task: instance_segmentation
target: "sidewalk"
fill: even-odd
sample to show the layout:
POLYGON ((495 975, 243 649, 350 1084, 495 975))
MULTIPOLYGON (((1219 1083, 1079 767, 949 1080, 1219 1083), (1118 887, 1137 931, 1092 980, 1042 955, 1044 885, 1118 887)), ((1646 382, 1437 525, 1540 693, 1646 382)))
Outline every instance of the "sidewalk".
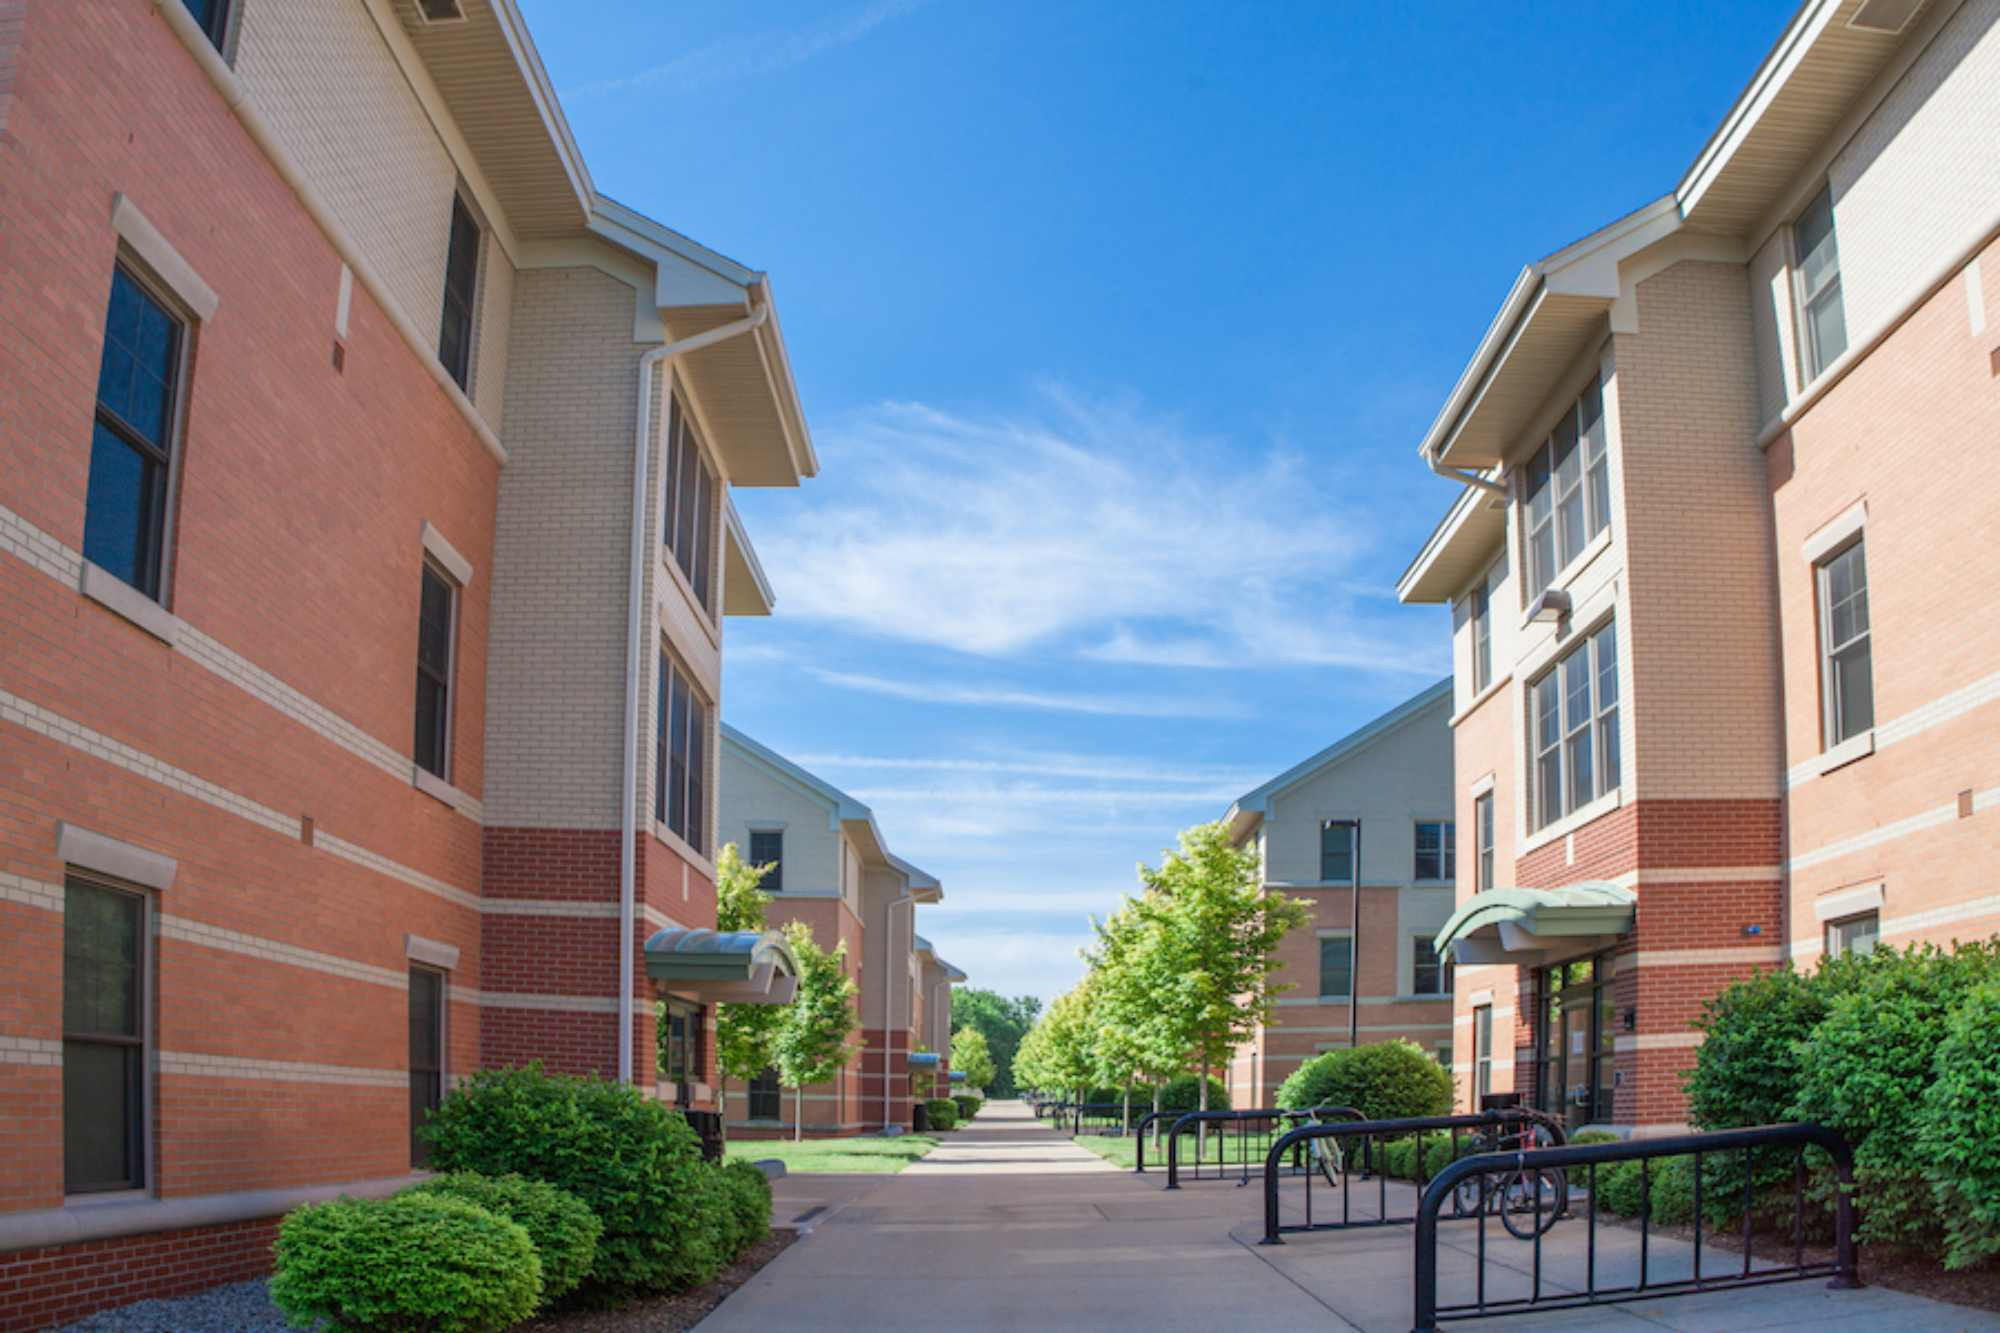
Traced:
MULTIPOLYGON (((998 1102, 920 1162, 893 1176, 791 1176, 778 1181, 775 1222, 807 1233, 700 1326, 704 1333, 766 1333, 770 1329, 980 1329, 1061 1330, 1138 1328, 1153 1333, 1215 1333, 1216 1329, 1405 1331, 1411 1315, 1411 1235, 1408 1227, 1293 1236, 1281 1247, 1257 1247, 1262 1193, 1227 1182, 1202 1182, 1165 1195, 1158 1172, 1141 1177, 1112 1166, 1041 1124, 1019 1103, 998 1102)), ((1808 1282, 1455 1325, 1504 1333, 1587 1328, 1712 1330, 1812 1327, 1836 1330, 2000 1330, 2000 1318, 1883 1289, 1836 1291, 1808 1282)), ((1440 1254, 1447 1285, 1452 1281, 1452 1259, 1440 1254)))

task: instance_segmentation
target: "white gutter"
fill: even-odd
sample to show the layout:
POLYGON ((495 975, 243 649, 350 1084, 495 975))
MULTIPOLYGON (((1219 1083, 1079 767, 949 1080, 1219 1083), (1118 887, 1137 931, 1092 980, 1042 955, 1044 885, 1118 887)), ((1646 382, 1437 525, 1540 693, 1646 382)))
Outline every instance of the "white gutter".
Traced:
POLYGON ((645 537, 650 463, 650 423, 655 367, 680 356, 753 331, 769 319, 769 303, 759 303, 749 316, 690 337, 652 347, 640 359, 635 433, 628 604, 627 674, 623 737, 619 911, 618 1075, 621 1085, 632 1082, 633 990, 634 982, 637 770, 639 741, 637 733, 642 668, 644 575, 648 553, 645 537))
POLYGON ((1442 463, 1432 451, 1426 449, 1424 453, 1425 460, 1432 471, 1440 476, 1503 498, 1508 494, 1505 485, 1477 474, 1442 463))
POLYGON ((892 1046, 892 1031, 894 986, 889 979, 895 970, 891 964, 890 955, 894 943, 893 916, 896 907, 914 904, 915 890, 907 889, 901 897, 891 900, 885 908, 885 934, 883 1054, 882 1088, 883 1132, 888 1134, 891 1124, 890 1057, 892 1046))

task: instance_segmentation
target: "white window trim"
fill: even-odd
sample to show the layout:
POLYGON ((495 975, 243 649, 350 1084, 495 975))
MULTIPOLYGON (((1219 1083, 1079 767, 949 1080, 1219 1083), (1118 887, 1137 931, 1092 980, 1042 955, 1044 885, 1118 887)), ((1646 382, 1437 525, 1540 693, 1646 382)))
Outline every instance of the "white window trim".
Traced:
POLYGON ((219 297, 190 264, 124 193, 114 195, 111 223, 114 231, 129 249, 197 320, 204 322, 212 319, 219 306, 219 297))
POLYGON ((1847 887, 1821 896, 1815 900, 1813 908, 1815 920, 1822 925, 1871 912, 1881 913, 1885 906, 1884 883, 1879 882, 1847 887))
MULTIPOLYGON (((1865 546, 1865 526, 1850 533, 1846 541, 1827 547, 1821 557, 1812 563, 1816 632, 1816 650, 1821 701, 1821 744, 1823 749, 1818 771, 1822 774, 1874 752, 1874 724, 1837 742, 1832 740, 1837 702, 1835 697, 1829 565, 1857 545, 1865 546)), ((1872 653, 1873 643, 1873 618, 1871 606, 1868 630, 1862 631, 1868 642, 1871 660, 1869 676, 1871 715, 1874 704, 1872 653)))
POLYGON ((1622 803, 1622 788, 1614 788, 1559 820, 1528 836, 1519 847, 1516 855, 1524 855, 1565 837, 1620 807, 1622 803))
POLYGON ((410 962, 430 967, 435 970, 449 973, 457 969, 460 957, 460 948, 411 933, 405 933, 405 958, 410 962))
POLYGON ((470 586, 474 578, 474 567, 443 534, 427 518, 422 525, 420 540, 423 548, 454 581, 460 591, 470 586))
MULTIPOLYGON (((100 605, 170 647, 176 647, 183 622, 161 604, 119 577, 85 559, 81 563, 78 591, 86 598, 100 605)), ((162 589, 165 593, 165 566, 168 557, 163 552, 162 589)), ((170 467, 169 496, 171 501, 172 471, 170 467)), ((173 457, 177 460, 179 451, 175 449, 173 457)))
POLYGON ((1816 567, 1857 538, 1865 536, 1868 503, 1863 498, 1816 530, 1802 543, 1801 554, 1808 564, 1816 567))
POLYGON ((102 876, 129 885, 159 891, 170 888, 177 874, 177 860, 171 857, 64 821, 57 821, 57 855, 67 865, 91 875, 102 876))

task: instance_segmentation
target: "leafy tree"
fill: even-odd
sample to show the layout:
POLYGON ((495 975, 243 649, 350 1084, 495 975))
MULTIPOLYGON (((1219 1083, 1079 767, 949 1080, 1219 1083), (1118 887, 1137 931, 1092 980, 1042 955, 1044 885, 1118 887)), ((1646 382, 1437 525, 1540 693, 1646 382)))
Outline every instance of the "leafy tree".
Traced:
POLYGON ((848 1062, 850 1039, 857 1025, 855 1006, 856 984, 846 974, 844 941, 829 953, 817 947, 809 926, 799 921, 786 926, 785 934, 798 966, 798 989, 792 1004, 779 1010, 784 1016, 773 1039, 772 1058, 781 1084, 795 1089, 795 1141, 803 1138, 803 1086, 832 1078, 848 1062))
POLYGON ((991 1086, 996 1076, 996 1070, 986 1037, 977 1027, 960 1027, 953 1037, 950 1052, 950 1064, 953 1071, 964 1073, 966 1085, 971 1088, 986 1088, 991 1086))
MULTIPOLYGON (((717 1006, 716 1051, 723 1082, 718 1098, 719 1108, 726 1112, 727 1080, 732 1077, 748 1081, 773 1064, 773 1044, 786 1012, 785 1006, 724 1003, 717 1006)), ((716 858, 717 926, 718 931, 763 931, 770 897, 759 886, 772 867, 748 865, 741 857, 734 842, 724 845, 716 858)), ((664 1042, 665 1021, 659 1025, 664 1042)))
POLYGON ((1020 1087, 1014 1068, 1016 1050, 1041 1013, 1041 1000, 1032 996, 1007 997, 988 989, 961 986, 953 988, 952 1011, 954 1022, 961 1027, 969 1026, 984 1034, 995 1066, 994 1079, 986 1088, 991 1096, 1012 1097, 1020 1087))
POLYGON ((1167 853, 1159 867, 1139 866, 1145 894, 1129 902, 1145 945, 1142 982, 1160 1012, 1164 1045, 1188 1052, 1203 1077, 1203 1109, 1207 1109, 1207 1077, 1269 1018, 1278 995, 1291 987, 1274 982, 1272 974, 1281 966, 1272 955, 1287 933, 1309 919, 1305 905, 1262 887, 1256 850, 1232 846, 1223 823, 1213 822, 1183 830, 1177 851, 1167 853))
POLYGON ((1015 1061, 1018 1074, 1039 1090, 1072 1094, 1080 1098, 1089 1088, 1093 1072, 1091 1041, 1093 1030, 1090 1020, 1090 978, 1052 1002, 1023 1040, 1015 1061))
POLYGON ((1095 1020, 1099 1031, 1099 1071, 1102 1080, 1125 1088, 1126 1113, 1129 1122, 1130 1084, 1141 1079, 1151 1084, 1152 1110, 1161 1110, 1161 1086, 1186 1070, 1192 1043, 1181 1011, 1162 1005, 1157 997, 1172 985, 1172 961, 1163 945, 1169 942, 1156 923, 1143 916, 1130 898, 1104 923, 1093 922, 1098 944, 1085 955, 1092 966, 1095 1020))

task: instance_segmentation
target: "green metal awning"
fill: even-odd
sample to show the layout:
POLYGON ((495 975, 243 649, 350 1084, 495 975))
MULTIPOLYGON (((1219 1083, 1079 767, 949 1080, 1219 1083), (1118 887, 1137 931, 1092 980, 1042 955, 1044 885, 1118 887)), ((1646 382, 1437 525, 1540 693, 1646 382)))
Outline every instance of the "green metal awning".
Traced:
POLYGON ((1554 889, 1496 889, 1478 893, 1461 905, 1435 936, 1434 946, 1440 958, 1448 956, 1460 964, 1536 964, 1557 953, 1566 954, 1604 947, 1630 933, 1634 924, 1636 898, 1632 890, 1609 882, 1588 881, 1554 889))
POLYGON ((797 963, 780 932, 720 932, 705 929, 664 929, 651 936, 644 946, 647 976, 663 989, 694 994, 710 1001, 755 1004, 788 1004, 796 993, 797 963))

